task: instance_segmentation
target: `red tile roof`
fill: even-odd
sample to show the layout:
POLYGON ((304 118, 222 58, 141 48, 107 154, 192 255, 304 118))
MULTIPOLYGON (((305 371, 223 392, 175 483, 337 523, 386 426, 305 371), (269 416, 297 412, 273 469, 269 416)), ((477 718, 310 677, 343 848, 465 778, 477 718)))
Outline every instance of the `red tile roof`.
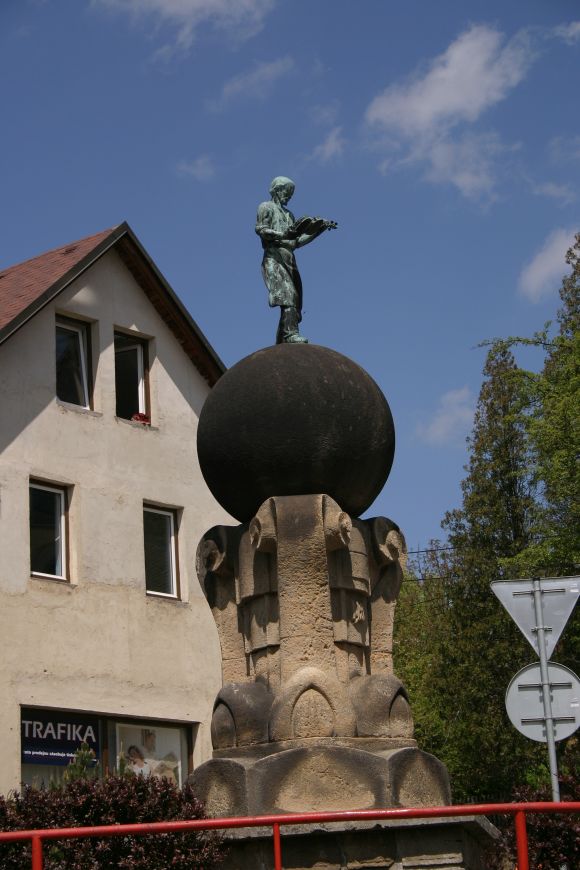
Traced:
POLYGON ((45 253, 24 262, 0 271, 0 344, 6 340, 97 259, 113 246, 165 322, 173 332, 186 353, 212 386, 226 369, 224 365, 197 325, 142 246, 126 222, 117 226, 45 253))
POLYGON ((45 253, 24 262, 8 268, 0 272, 0 330, 22 313, 51 287, 112 233, 112 228, 45 253))

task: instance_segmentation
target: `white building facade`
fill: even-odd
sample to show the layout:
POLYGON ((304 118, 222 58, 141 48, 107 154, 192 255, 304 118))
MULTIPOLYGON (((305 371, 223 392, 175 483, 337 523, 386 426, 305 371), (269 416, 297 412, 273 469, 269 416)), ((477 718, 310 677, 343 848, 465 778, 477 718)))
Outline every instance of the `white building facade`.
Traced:
POLYGON ((164 775, 179 783, 210 753, 209 725, 214 697, 221 684, 220 652, 216 629, 195 572, 195 550, 201 535, 213 525, 230 521, 205 487, 196 456, 196 429, 200 408, 224 367, 126 224, 0 273, 0 633, 3 663, 0 672, 0 794, 29 783, 58 779, 82 738, 95 751, 101 770, 117 768, 121 760, 137 772, 164 775))

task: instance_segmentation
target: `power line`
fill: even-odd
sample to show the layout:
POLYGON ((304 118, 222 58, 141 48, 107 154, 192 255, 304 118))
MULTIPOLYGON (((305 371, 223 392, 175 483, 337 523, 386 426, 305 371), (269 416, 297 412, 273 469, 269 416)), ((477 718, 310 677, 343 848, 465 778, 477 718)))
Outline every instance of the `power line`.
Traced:
POLYGON ((442 575, 416 576, 405 576, 404 582, 421 582, 421 583, 432 580, 452 580, 457 579, 457 575, 449 574, 447 575, 442 575))
POLYGON ((452 546, 444 546, 440 547, 436 547, 421 549, 413 550, 409 550, 407 554, 417 554, 435 552, 444 551, 455 550, 456 548, 452 546))

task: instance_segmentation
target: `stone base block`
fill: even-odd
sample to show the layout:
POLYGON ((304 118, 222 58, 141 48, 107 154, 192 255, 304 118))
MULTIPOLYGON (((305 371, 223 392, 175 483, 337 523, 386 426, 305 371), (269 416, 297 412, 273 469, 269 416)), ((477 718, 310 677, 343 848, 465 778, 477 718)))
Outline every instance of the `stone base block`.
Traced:
MULTIPOLYGON (((284 870, 401 870, 484 870, 486 863, 485 855, 493 851, 499 832, 483 817, 466 817, 422 820, 402 820, 390 822, 346 823, 309 826, 282 826, 282 861, 284 870)), ((229 870, 270 870, 274 867, 272 829, 247 829, 226 831, 226 843, 230 849, 223 865, 229 870)))
POLYGON ((395 806, 433 806, 449 804, 451 800, 448 775, 444 765, 433 756, 411 746, 378 752, 343 746, 313 745, 284 750, 259 757, 214 758, 196 769, 191 778, 197 797, 204 801, 209 816, 233 816, 299 812, 365 809, 395 806))

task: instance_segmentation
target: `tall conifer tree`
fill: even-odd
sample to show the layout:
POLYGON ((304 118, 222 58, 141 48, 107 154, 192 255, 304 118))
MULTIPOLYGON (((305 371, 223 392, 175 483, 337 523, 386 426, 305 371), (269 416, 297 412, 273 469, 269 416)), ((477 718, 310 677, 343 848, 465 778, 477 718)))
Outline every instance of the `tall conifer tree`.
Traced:
POLYGON ((527 546, 534 499, 518 370, 510 350, 502 344, 491 347, 484 368, 484 377, 469 443, 470 457, 462 487, 463 507, 448 513, 444 521, 451 550, 433 554, 425 583, 426 596, 438 584, 437 610, 431 613, 431 623, 438 623, 434 633, 424 626, 427 646, 431 635, 435 646, 417 671, 405 663, 405 605, 404 601, 398 631, 402 675, 409 684, 412 703, 415 686, 423 695, 419 709, 429 722, 418 722, 427 747, 449 765, 455 800, 499 800, 509 797, 513 783, 522 780, 525 771, 543 765, 536 747, 516 732, 508 721, 504 706, 505 689, 514 673, 531 658, 529 647, 490 590, 490 582, 506 577, 503 560, 514 557, 527 546))
MULTIPOLYGON (((506 718, 503 700, 506 687, 518 669, 536 658, 489 588, 492 580, 522 577, 580 575, 580 233, 565 258, 572 271, 562 282, 557 335, 549 338, 549 324, 532 338, 510 338, 491 342, 471 436, 461 508, 447 514, 443 523, 451 549, 431 552, 421 570, 425 580, 413 577, 404 585, 395 623, 395 667, 409 688, 421 746, 435 753, 449 766, 456 800, 507 800, 515 786, 547 783, 546 747, 522 738, 506 718), (541 348, 546 354, 541 372, 523 371, 516 366, 511 347, 522 344, 541 348)), ((552 658, 578 671, 580 667, 580 620, 571 618, 552 658)), ((580 767, 577 738, 559 744, 560 771, 571 774, 580 767)))
POLYGON ((558 333, 552 341, 545 340, 546 356, 542 371, 537 375, 527 372, 528 398, 531 411, 527 422, 533 455, 535 477, 540 495, 533 540, 518 561, 531 570, 559 575, 578 574, 580 567, 580 277, 580 233, 573 247, 567 252, 566 261, 572 268, 571 274, 564 278, 560 289, 561 307, 558 313, 558 333))

